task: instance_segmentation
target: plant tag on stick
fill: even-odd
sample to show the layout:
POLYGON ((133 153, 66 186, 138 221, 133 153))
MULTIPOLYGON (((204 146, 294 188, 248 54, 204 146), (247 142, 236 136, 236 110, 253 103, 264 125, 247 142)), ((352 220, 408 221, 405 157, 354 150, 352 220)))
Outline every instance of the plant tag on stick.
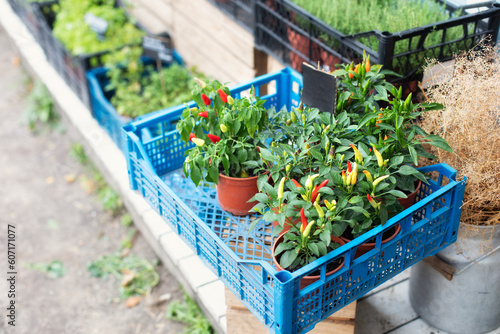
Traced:
POLYGON ((143 53, 144 55, 160 61, 164 63, 171 63, 173 60, 171 41, 170 37, 162 36, 144 36, 142 41, 143 53))
POLYGON ((336 82, 336 78, 331 74, 315 68, 306 62, 302 63, 303 85, 303 89, 301 99, 303 103, 309 107, 316 108, 323 112, 335 113, 336 105, 336 97, 337 93, 336 82))
POLYGON ((106 32, 108 28, 108 22, 105 20, 91 13, 86 13, 84 16, 84 20, 89 26, 97 35, 97 36, 100 41, 104 40, 106 32))

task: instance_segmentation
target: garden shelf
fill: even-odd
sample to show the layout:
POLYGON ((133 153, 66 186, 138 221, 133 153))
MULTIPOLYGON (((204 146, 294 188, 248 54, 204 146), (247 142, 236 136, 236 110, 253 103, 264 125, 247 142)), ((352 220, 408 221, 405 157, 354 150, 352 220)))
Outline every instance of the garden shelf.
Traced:
MULTIPOLYGON (((107 74, 108 70, 104 67, 100 67, 91 70, 86 73, 89 88, 90 102, 93 115, 103 129, 105 129, 108 134, 121 151, 125 153, 126 151, 122 135, 122 127, 134 120, 138 120, 161 111, 161 110, 156 111, 152 110, 151 113, 133 119, 126 117, 120 115, 110 101, 115 91, 106 91, 105 88, 109 81, 107 74)), ((185 65, 180 55, 174 50, 172 51, 173 61, 181 65, 185 65)), ((153 60, 149 59, 143 58, 146 65, 149 64, 153 64, 153 60)), ((170 65, 164 63, 163 66, 166 67, 170 65)))
POLYGON ((32 7, 33 4, 38 3, 33 1, 29 2, 27 0, 7 0, 13 10, 16 14, 27 27, 32 34, 36 36, 38 35, 39 24, 34 14, 32 7))
MULTIPOLYGON (((261 221, 252 231, 248 232, 251 223, 255 216, 234 216, 220 209, 217 202, 215 186, 207 184, 197 187, 183 175, 181 168, 184 160, 184 153, 187 148, 172 125, 180 118, 184 105, 148 118, 128 124, 122 129, 127 142, 127 160, 130 186, 141 194, 149 204, 263 324, 276 333, 306 333, 317 323, 427 256, 433 255, 456 240, 466 180, 456 181, 456 171, 443 164, 419 168, 423 172, 433 175, 428 185, 423 184, 417 196, 417 203, 389 220, 384 226, 379 226, 323 257, 295 272, 277 271, 271 261, 272 229, 271 223, 261 221), (376 241, 376 247, 367 253, 354 259, 357 247, 373 237, 376 241), (321 272, 320 280, 300 290, 300 280, 317 269, 321 272), (396 225, 401 224, 401 232, 390 242, 382 244, 382 233, 396 225), (339 258, 344 258, 344 266, 336 273, 326 276, 326 266, 339 258)), ((261 97, 267 101, 266 107, 287 108, 298 105, 300 97, 301 76, 292 69, 287 68, 279 72, 265 75, 231 89, 233 97, 238 98, 240 93, 253 85, 257 88, 269 82, 277 91, 261 97)), ((258 88, 256 94, 261 95, 258 88)))
POLYGON ((243 27, 249 31, 253 31, 253 18, 254 0, 208 0, 212 3, 236 22, 243 26, 243 27))
MULTIPOLYGON (((58 0, 39 3, 35 3, 32 8, 39 26, 38 33, 36 37, 44 52, 49 62, 84 104, 90 109, 91 107, 88 84, 86 74, 88 70, 98 67, 103 66, 103 57, 112 50, 107 50, 98 52, 78 55, 74 55, 53 35, 52 31, 55 19, 55 14, 51 7, 59 2, 58 0)), ((145 29, 136 23, 138 29, 145 31, 145 29)), ((120 2, 116 2, 116 6, 119 6, 120 2)))
POLYGON ((334 70, 336 64, 362 61, 363 50, 372 57, 370 62, 383 65, 385 69, 390 69, 402 74, 401 78, 391 77, 390 82, 405 84, 422 78, 422 65, 426 64, 425 59, 436 59, 442 62, 451 59, 454 53, 475 47, 479 41, 488 35, 492 36, 493 43, 497 39, 500 22, 500 4, 489 1, 478 4, 456 7, 447 3, 447 10, 462 9, 464 15, 440 22, 399 32, 382 32, 377 30, 364 32, 352 35, 346 35, 328 25, 289 0, 255 0, 255 22, 254 31, 256 47, 274 56, 299 71, 301 62, 307 62, 314 65, 327 65, 330 70, 334 70), (453 29, 459 36, 452 40, 445 40, 453 29), (431 37, 437 37, 438 43, 430 43, 431 37))

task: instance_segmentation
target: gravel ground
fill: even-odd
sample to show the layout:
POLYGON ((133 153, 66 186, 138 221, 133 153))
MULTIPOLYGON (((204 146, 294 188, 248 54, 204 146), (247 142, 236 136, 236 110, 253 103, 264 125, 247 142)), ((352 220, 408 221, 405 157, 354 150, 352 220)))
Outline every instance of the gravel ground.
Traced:
MULTIPOLYGON (((0 151, 0 252, 5 258, 1 260, 0 301, 3 316, 0 322, 0 333, 151 333, 180 333, 185 325, 167 320, 164 315, 169 301, 182 298, 182 292, 176 279, 161 265, 156 268, 162 279, 148 297, 143 297, 137 306, 129 308, 120 297, 118 289, 119 282, 112 278, 105 280, 91 276, 87 268, 88 264, 100 256, 112 253, 120 249, 122 240, 131 229, 121 225, 119 217, 104 211, 94 195, 86 193, 84 186, 86 170, 68 154, 72 143, 68 131, 62 132, 45 130, 35 134, 21 121, 27 102, 27 77, 5 32, 0 28, 0 151), (15 328, 8 324, 8 290, 7 233, 8 225, 13 226, 15 231, 15 304, 16 310, 15 328), (56 260, 62 261, 65 269, 65 275, 55 279, 40 271, 28 268, 30 264, 47 263, 56 260), (157 302, 161 296, 166 298, 166 302, 157 302)), ((144 239, 137 233, 130 253, 149 260, 153 260, 157 257, 144 239)))

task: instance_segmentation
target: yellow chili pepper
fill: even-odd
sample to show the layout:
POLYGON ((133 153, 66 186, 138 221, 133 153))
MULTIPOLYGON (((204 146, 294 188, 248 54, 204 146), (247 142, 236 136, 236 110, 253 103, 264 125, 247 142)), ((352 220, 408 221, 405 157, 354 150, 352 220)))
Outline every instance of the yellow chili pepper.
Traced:
POLYGON ((206 143, 205 142, 203 139, 197 138, 192 138, 191 141, 196 144, 196 145, 201 147, 202 146, 206 143))
POLYGON ((283 199, 284 188, 285 180, 286 182, 286 177, 283 177, 280 182, 278 188, 278 192, 277 196, 279 200, 283 199))
POLYGON ((376 157, 377 159, 378 165, 381 169, 384 165, 384 161, 382 156, 379 151, 374 147, 376 146, 373 146, 373 150, 376 157))

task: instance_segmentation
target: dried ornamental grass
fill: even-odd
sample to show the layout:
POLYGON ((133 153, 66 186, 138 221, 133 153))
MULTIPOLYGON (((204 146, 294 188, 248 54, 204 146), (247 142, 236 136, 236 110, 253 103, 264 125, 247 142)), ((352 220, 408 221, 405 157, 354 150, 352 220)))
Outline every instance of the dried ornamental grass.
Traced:
POLYGON ((427 93, 430 100, 444 105, 445 109, 439 112, 423 114, 422 129, 439 135, 449 142, 456 154, 449 153, 442 150, 431 149, 440 160, 458 170, 459 177, 466 176, 467 180, 461 222, 480 225, 500 224, 500 62, 498 50, 482 44, 479 51, 470 51, 457 57, 453 75, 451 79, 437 86, 428 89, 427 93))

